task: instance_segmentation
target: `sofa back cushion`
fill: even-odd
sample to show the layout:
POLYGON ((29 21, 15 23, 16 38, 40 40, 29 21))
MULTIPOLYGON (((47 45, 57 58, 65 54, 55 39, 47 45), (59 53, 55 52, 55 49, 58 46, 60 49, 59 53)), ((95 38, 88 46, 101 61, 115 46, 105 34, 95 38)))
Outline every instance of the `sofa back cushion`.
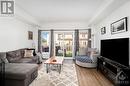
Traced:
POLYGON ((9 62, 13 62, 18 60, 21 59, 21 51, 20 50, 16 50, 14 51, 10 51, 6 53, 6 56, 9 62))
POLYGON ((22 48, 24 49, 20 49, 21 53, 21 57, 24 57, 25 50, 27 50, 27 48, 22 48))
POLYGON ((3 63, 8 63, 8 61, 6 57, 6 53, 4 52, 0 52, 0 63, 5 62, 3 63))
POLYGON ((22 58, 21 57, 21 50, 16 50, 15 53, 17 54, 15 54, 18 59, 22 58))

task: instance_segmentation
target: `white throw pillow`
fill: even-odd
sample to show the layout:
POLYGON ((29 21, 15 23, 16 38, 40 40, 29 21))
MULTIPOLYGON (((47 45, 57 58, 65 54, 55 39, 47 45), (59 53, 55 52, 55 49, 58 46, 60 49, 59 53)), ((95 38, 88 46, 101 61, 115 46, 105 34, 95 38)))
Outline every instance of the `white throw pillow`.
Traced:
POLYGON ((100 55, 95 51, 91 51, 90 54, 90 58, 91 58, 93 62, 97 62, 97 57, 100 55))
POLYGON ((25 50, 24 57, 33 57, 33 54, 34 50, 25 50))

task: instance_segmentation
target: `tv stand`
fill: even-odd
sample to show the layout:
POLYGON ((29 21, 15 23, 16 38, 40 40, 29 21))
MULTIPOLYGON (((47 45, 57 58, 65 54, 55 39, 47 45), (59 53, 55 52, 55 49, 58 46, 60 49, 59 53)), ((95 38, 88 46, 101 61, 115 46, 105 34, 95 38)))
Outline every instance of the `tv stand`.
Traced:
POLYGON ((108 79, 112 81, 114 85, 119 86, 130 86, 130 67, 127 67, 116 62, 111 60, 104 57, 98 57, 97 70, 102 72, 108 79))

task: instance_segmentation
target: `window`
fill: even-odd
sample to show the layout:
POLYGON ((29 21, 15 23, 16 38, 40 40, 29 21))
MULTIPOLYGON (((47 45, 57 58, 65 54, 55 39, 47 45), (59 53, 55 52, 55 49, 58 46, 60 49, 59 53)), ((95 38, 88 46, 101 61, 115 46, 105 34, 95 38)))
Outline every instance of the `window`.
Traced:
POLYGON ((41 51, 44 59, 45 58, 49 58, 50 52, 50 31, 41 31, 41 51))
POLYGON ((85 34, 83 32, 82 37, 85 37, 85 34))
POLYGON ((87 47, 88 39, 88 30, 80 30, 79 33, 79 48, 86 48, 87 47))
POLYGON ((86 42, 83 42, 83 45, 86 46, 86 42))
POLYGON ((42 52, 49 52, 49 32, 43 31, 41 35, 42 40, 41 38, 42 49, 42 52))

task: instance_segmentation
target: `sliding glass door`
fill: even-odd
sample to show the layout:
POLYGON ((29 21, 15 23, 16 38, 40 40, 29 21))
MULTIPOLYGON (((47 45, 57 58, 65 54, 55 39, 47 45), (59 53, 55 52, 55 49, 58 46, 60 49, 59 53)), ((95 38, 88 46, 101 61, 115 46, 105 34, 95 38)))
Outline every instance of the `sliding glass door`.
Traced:
POLYGON ((55 56, 69 58, 69 57, 73 57, 79 49, 90 47, 91 47, 91 31, 89 30, 78 30, 77 33, 78 33, 76 37, 76 30, 74 34, 74 31, 41 31, 40 34, 41 39, 39 51, 42 52, 44 58, 48 58, 52 55, 51 54, 55 56), (74 43, 74 39, 75 37, 75 41, 74 43), (76 46, 77 45, 79 46, 76 46))
POLYGON ((69 31, 61 31, 63 32, 59 31, 56 31, 54 34, 55 43, 54 47, 55 45, 55 56, 66 57, 72 57, 73 43, 73 32, 69 31))
POLYGON ((64 53, 64 57, 72 57, 72 53, 73 45, 73 33, 71 32, 65 32, 64 35, 64 49, 65 49, 64 53))
POLYGON ((63 38, 64 34, 61 32, 57 32, 59 33, 54 33, 55 37, 54 35, 55 39, 55 56, 62 56, 63 58, 64 54, 64 39, 63 41, 64 36, 63 38))

